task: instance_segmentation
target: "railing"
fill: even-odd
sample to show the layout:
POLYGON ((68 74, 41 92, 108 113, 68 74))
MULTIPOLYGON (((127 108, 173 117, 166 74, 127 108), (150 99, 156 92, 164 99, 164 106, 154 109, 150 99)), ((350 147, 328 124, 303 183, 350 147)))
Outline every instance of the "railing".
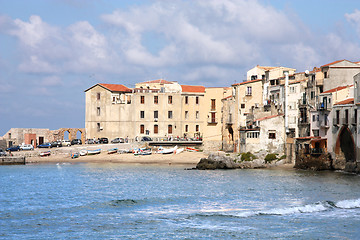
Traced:
POLYGON ((211 124, 215 124, 218 123, 217 117, 213 118, 208 118, 207 123, 211 124))
POLYGON ((310 151, 312 155, 320 155, 326 152, 325 149, 321 148, 311 148, 310 151))

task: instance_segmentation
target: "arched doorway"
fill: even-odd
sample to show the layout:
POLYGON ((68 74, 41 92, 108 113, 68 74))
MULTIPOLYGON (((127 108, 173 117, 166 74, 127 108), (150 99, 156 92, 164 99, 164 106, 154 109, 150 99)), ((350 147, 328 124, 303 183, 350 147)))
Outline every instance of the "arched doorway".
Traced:
POLYGON ((353 162, 356 160, 355 147, 353 136, 349 128, 344 126, 340 131, 337 139, 336 146, 335 150, 336 158, 340 160, 345 160, 345 162, 353 162))

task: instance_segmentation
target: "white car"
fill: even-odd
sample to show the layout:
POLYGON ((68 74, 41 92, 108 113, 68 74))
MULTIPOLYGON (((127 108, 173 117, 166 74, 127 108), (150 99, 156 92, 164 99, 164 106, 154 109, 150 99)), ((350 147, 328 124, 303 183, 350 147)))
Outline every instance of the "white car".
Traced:
POLYGON ((20 145, 20 149, 23 150, 34 150, 34 147, 30 144, 23 144, 25 145, 20 145))
POLYGON ((71 146, 71 144, 70 140, 61 140, 62 147, 63 146, 71 146))

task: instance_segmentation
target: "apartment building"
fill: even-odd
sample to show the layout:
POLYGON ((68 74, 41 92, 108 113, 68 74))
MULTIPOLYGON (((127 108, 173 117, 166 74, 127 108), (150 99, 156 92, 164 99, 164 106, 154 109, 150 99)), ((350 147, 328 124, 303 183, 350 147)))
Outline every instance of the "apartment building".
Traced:
POLYGON ((229 91, 225 88, 206 88, 202 86, 181 85, 178 83, 160 79, 138 83, 132 89, 120 84, 97 84, 85 90, 86 100, 86 110, 85 125, 88 138, 95 138, 106 137, 110 139, 118 137, 127 137, 133 139, 138 139, 143 136, 148 136, 156 139, 181 137, 182 138, 195 138, 204 140, 204 147, 221 147, 221 124, 219 121, 221 118, 221 100, 229 91))

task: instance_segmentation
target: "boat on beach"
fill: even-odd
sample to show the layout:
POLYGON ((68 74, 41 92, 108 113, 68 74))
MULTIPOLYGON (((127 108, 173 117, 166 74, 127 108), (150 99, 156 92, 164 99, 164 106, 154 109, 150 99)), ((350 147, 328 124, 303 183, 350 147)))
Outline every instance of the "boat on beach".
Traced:
POLYGON ((51 151, 49 150, 50 151, 41 152, 40 155, 41 157, 50 156, 51 155, 51 151))
POLYGON ((151 155, 152 153, 151 149, 148 149, 144 148, 142 149, 138 149, 134 151, 134 155, 136 156, 141 155, 151 155))
POLYGON ((89 150, 87 151, 87 155, 93 155, 100 154, 101 153, 101 149, 98 149, 94 150, 89 150))
POLYGON ((106 150, 108 151, 108 154, 112 154, 117 153, 118 149, 119 148, 114 148, 106 150))
POLYGON ((79 152, 80 156, 84 156, 87 155, 88 151, 86 150, 82 150, 79 152))
POLYGON ((75 153, 71 153, 71 157, 72 159, 77 158, 80 156, 79 152, 73 152, 75 153))
POLYGON ((198 152, 199 150, 195 148, 187 147, 186 146, 186 150, 190 152, 198 152))
POLYGON ((167 149, 163 149, 159 151, 161 152, 158 153, 166 154, 170 154, 175 153, 178 148, 177 144, 175 147, 167 149))

